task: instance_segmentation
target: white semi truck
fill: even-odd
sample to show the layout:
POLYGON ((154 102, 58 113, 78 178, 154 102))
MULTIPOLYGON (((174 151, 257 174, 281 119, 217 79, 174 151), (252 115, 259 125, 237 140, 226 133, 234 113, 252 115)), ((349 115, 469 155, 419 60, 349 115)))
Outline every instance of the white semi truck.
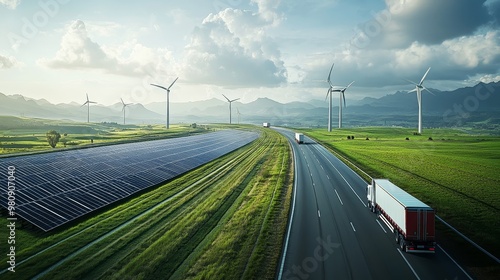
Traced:
POLYGON ((304 143, 304 135, 301 133, 295 133, 295 139, 298 144, 300 144, 304 143))
POLYGON ((372 179, 372 183, 367 186, 367 196, 369 209, 378 214, 380 219, 393 231, 395 240, 399 244, 401 251, 420 253, 434 253, 436 245, 435 240, 435 213, 433 209, 386 179, 372 179))

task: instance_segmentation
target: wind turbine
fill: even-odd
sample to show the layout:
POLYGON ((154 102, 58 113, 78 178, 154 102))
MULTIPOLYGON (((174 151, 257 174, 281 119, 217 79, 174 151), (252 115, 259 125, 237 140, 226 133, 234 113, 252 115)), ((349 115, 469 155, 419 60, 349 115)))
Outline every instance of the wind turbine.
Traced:
POLYGON ((351 82, 347 87, 341 88, 334 86, 331 82, 331 73, 333 69, 334 63, 333 63, 330 70, 327 80, 328 83, 330 87, 329 88, 327 92, 326 98, 330 97, 329 100, 329 104, 328 125, 328 131, 331 132, 332 109, 332 93, 335 92, 339 92, 340 97, 339 104, 339 128, 341 128, 342 124, 342 103, 344 103, 344 108, 345 106, 345 92, 354 82, 355 81, 351 82))
POLYGON ((87 93, 86 95, 87 100, 83 105, 79 106, 82 107, 86 105, 87 105, 88 109, 88 116, 87 121, 89 124, 89 114, 90 108, 89 108, 91 103, 94 104, 98 103, 97 102, 91 101, 89 100, 88 95, 87 93))
POLYGON ((418 115, 418 133, 421 134, 422 132, 422 90, 427 90, 428 92, 432 94, 433 93, 423 86, 423 83, 427 75, 431 68, 432 67, 429 67, 418 84, 412 81, 408 80, 407 81, 415 85, 415 89, 414 89, 408 92, 417 92, 417 98, 419 110, 418 115))
POLYGON ((240 123, 240 116, 241 114, 238 108, 237 107, 238 121, 238 126, 240 123))
POLYGON ((240 98, 235 99, 231 100, 227 98, 224 94, 222 94, 226 99, 229 103, 229 109, 230 113, 229 116, 230 124, 232 124, 231 113, 232 112, 231 107, 232 102, 239 100, 240 98))
POLYGON ((177 81, 178 77, 172 82, 172 84, 168 87, 167 88, 160 85, 154 84, 152 84, 150 85, 154 86, 158 87, 167 91, 166 106, 166 113, 167 119, 166 128, 169 129, 169 97, 170 89, 174 84, 177 81))
POLYGON ((122 98, 120 98, 122 103, 123 119, 123 123, 125 126, 125 110, 126 106, 133 104, 131 103, 126 103, 128 104, 124 103, 124 102, 122 98))
POLYGON ((343 127, 342 126, 342 102, 345 108, 346 107, 345 96, 345 92, 354 82, 353 80, 349 85, 343 88, 339 89, 335 89, 330 92, 339 92, 339 98, 340 96, 339 103, 339 128, 343 127))

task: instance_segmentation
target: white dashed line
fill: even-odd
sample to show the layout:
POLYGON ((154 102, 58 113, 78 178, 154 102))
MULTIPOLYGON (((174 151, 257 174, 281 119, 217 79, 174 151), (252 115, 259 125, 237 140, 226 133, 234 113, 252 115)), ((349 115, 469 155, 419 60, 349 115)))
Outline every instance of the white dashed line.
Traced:
POLYGON ((350 222, 352 228, 355 233, 356 231, 352 222, 350 222))
POLYGON ((343 204, 343 203, 337 191, 335 190, 337 189, 334 190, 341 204, 342 206, 343 204))

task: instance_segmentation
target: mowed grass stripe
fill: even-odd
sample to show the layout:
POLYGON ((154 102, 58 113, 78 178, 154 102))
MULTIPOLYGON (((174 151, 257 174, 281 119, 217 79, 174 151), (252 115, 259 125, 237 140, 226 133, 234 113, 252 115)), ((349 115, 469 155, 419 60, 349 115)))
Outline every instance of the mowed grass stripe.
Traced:
POLYGON ((188 214, 184 216, 162 237, 140 254, 136 256, 125 266, 114 275, 108 275, 115 279, 124 277, 128 275, 136 275, 140 278, 149 279, 156 279, 158 278, 167 279, 218 222, 233 203, 234 201, 245 188, 245 183, 248 179, 263 149, 262 145, 266 142, 260 142, 255 148, 252 154, 248 157, 229 174, 214 185, 212 194, 200 204, 192 206, 192 210, 188 214))

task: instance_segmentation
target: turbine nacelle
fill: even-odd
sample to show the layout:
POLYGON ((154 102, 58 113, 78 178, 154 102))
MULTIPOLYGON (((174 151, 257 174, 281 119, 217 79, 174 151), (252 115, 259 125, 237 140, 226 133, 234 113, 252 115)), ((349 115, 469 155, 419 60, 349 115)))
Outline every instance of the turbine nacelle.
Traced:
POLYGON ((222 94, 229 103, 231 103, 240 99, 240 98, 235 99, 231 100, 223 94, 222 94))
POLYGON ((124 103, 123 99, 121 98, 120 98, 122 105, 122 111, 124 111, 126 106, 132 105, 132 103, 124 103))
POLYGON ((413 90, 407 92, 409 93, 414 92, 418 92, 420 89, 420 91, 425 90, 432 94, 433 94, 432 92, 425 87, 424 88, 423 83, 431 68, 432 67, 429 67, 418 84, 410 80, 405 79, 405 81, 406 81, 416 86, 415 87, 413 90))
POLYGON ((97 102, 91 101, 89 99, 88 94, 86 94, 86 99, 87 99, 85 103, 80 106, 81 107, 82 107, 88 104, 97 104, 97 102))

